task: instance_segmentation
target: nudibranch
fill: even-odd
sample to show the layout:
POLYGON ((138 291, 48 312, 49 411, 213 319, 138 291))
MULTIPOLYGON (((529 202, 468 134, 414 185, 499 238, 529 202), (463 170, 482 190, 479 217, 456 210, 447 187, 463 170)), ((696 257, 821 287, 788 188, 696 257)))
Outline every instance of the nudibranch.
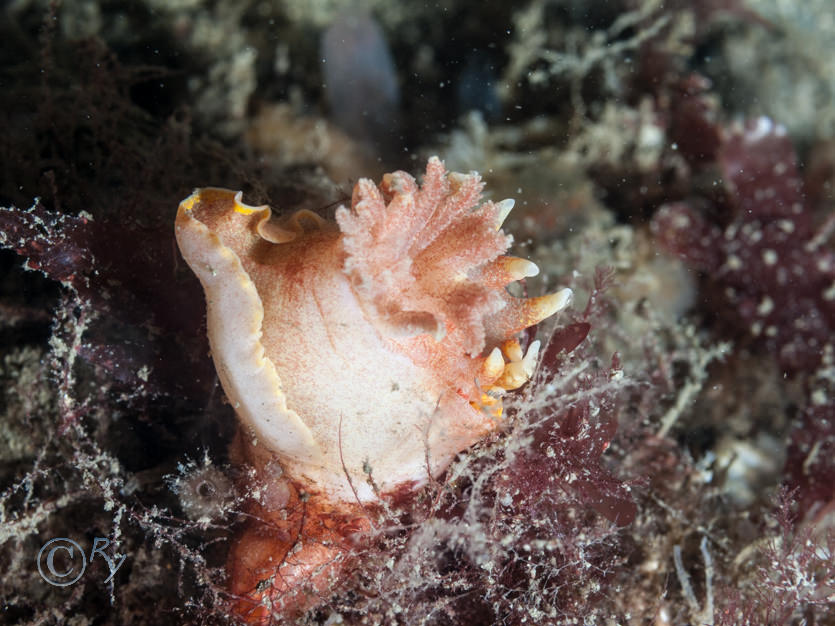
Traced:
POLYGON ((308 210, 277 219, 268 206, 246 206, 241 193, 217 188, 200 188, 179 205, 175 234, 183 257, 202 283, 206 299, 209 343, 219 379, 241 422, 234 455, 255 469, 250 484, 259 486, 248 512, 252 519, 231 550, 227 570, 230 588, 239 599, 238 610, 251 623, 265 623, 272 617, 308 607, 329 590, 350 556, 352 542, 370 527, 368 511, 383 500, 411 493, 445 470, 456 455, 502 425, 502 395, 525 384, 533 374, 540 344, 534 340, 523 352, 518 333, 568 306, 571 290, 528 299, 512 297, 505 286, 539 272, 529 260, 503 255, 513 240, 500 229, 514 201, 480 202, 483 184, 477 174, 448 173, 439 158, 430 158, 421 187, 404 171, 385 174, 379 186, 364 178, 355 185, 350 207, 339 207, 333 223, 308 210))

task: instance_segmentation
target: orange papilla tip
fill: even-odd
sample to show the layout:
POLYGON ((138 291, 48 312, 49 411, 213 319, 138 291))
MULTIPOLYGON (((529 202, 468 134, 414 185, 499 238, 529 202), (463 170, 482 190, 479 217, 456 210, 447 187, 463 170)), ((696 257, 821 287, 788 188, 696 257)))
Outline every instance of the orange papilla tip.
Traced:
POLYGON ((505 364, 500 348, 494 348, 488 356, 483 361, 478 377, 479 384, 483 386, 490 386, 495 380, 499 378, 504 370, 505 364))
POLYGON ((482 269, 481 280, 487 286, 493 288, 499 288, 521 279, 536 276, 539 272, 538 266, 534 263, 528 260, 517 257, 507 256, 501 256, 489 263, 482 269))

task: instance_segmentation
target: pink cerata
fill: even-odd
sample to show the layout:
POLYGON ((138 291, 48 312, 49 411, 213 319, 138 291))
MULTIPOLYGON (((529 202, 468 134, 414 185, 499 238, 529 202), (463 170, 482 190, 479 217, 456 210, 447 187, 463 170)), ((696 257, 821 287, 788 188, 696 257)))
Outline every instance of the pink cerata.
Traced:
POLYGON ((523 354, 517 334, 568 306, 571 290, 529 299, 514 298, 505 290, 509 283, 539 273, 535 263, 504 254, 513 239, 500 228, 514 201, 479 203, 483 185, 478 174, 448 173, 439 158, 429 159, 422 185, 402 170, 384 176, 379 186, 364 178, 355 185, 350 208, 339 207, 334 224, 307 210, 274 219, 270 207, 244 205, 241 193, 217 188, 200 188, 179 205, 175 234, 183 257, 202 283, 207 303, 208 338, 220 381, 241 422, 232 457, 254 469, 246 480, 248 519, 231 548, 227 564, 228 586, 236 600, 235 611, 250 623, 262 624, 294 615, 327 598, 351 562, 357 545, 371 527, 369 512, 382 502, 413 492, 444 471, 456 456, 502 424, 502 395, 525 384, 534 373, 540 344, 534 340, 523 354))

